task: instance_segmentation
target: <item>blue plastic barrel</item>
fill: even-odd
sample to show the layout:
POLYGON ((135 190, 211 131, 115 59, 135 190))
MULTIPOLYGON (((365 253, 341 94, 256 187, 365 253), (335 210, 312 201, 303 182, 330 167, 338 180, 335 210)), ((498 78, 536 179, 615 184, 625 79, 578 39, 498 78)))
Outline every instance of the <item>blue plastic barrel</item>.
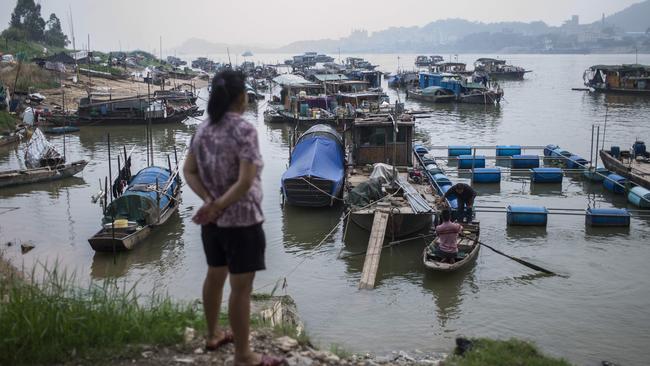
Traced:
POLYGON ((610 150, 610 154, 614 157, 618 159, 620 156, 620 147, 618 146, 611 146, 610 150))
POLYGON ((560 158, 564 157, 568 157, 572 155, 573 155, 570 151, 559 148, 555 149, 551 152, 551 157, 556 157, 560 158))
POLYGON ((421 157, 421 159, 425 166, 432 164, 437 165, 437 164, 433 156, 429 154, 426 154, 421 157))
POLYGON ((445 175, 441 173, 433 175, 433 179, 439 186, 443 186, 447 185, 451 186, 453 184, 452 183, 449 178, 445 175))
POLYGON ((516 169, 521 169, 534 168, 539 167, 540 163, 539 162, 539 157, 536 155, 515 155, 511 157, 511 168, 516 169))
POLYGON ((429 153, 428 149, 422 145, 415 145, 413 148, 414 152, 420 156, 424 156, 424 155, 429 153))
POLYGON ((583 176, 587 179, 594 182, 602 182, 611 172, 605 168, 603 167, 598 167, 595 169, 591 168, 587 170, 583 171, 583 176))
POLYGON ((622 194, 626 191, 624 187, 627 181, 626 178, 616 174, 610 174, 603 180, 603 184, 606 189, 614 193, 622 194))
POLYGON ((513 206, 511 205, 507 207, 507 224, 513 226, 546 226, 547 224, 548 210, 542 206, 513 206))
POLYGON ((631 188, 628 194, 628 201, 633 204, 641 208, 650 208, 650 190, 640 186, 635 187, 631 188))
POLYGON ((521 155, 522 150, 520 145, 497 145, 496 148, 496 156, 499 157, 507 157, 515 155, 521 155))
POLYGON ((442 174, 443 172, 443 170, 441 168, 434 164, 430 164, 426 165, 426 167, 427 172, 433 177, 434 176, 437 174, 442 174))
POLYGON ((559 146, 558 145, 550 144, 548 146, 547 144, 545 148, 544 149, 544 156, 552 156, 552 151, 559 148, 559 146))
POLYGON ((588 208, 586 215, 586 225, 591 226, 630 226, 630 214, 627 209, 605 208, 588 208))
MULTIPOLYGON (((455 193, 451 193, 447 199, 449 203, 451 209, 457 209, 458 207, 457 197, 456 197, 455 193)), ((443 185, 445 186, 441 186, 441 190, 440 194, 443 195, 451 188, 451 185, 443 185)))
POLYGON ((563 172, 561 168, 534 168, 530 169, 531 175, 531 181, 537 183, 561 183, 563 179, 563 172))
POLYGON ((633 149, 635 156, 644 156, 646 152, 646 146, 644 142, 639 140, 636 140, 633 145, 633 149))
POLYGON ((467 145, 451 145, 449 146, 448 147, 448 156, 471 155, 472 154, 472 150, 471 146, 467 145))
POLYGON ((571 155, 566 161, 566 165, 568 169, 584 169, 585 167, 589 162, 585 159, 577 155, 571 155))
POLYGON ((461 155, 457 157, 458 163, 458 168, 461 169, 482 168, 484 168, 486 159, 485 156, 479 155, 474 156, 472 155, 461 155))
POLYGON ((501 170, 498 168, 478 168, 474 169, 472 179, 474 183, 499 183, 501 180, 501 170))

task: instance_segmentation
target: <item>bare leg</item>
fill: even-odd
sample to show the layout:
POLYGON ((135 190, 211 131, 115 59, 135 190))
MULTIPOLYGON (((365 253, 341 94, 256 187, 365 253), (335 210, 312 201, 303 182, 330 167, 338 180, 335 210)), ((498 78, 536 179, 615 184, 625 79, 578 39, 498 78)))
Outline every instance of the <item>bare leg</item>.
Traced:
POLYGON ((250 295, 252 291, 252 284, 255 276, 255 272, 240 274, 230 274, 231 292, 229 302, 229 320, 233 331, 235 347, 234 365, 257 365, 261 360, 261 356, 252 352, 249 343, 250 313, 250 295))
POLYGON ((203 305, 207 323, 208 331, 207 344, 213 344, 219 340, 221 336, 218 327, 218 323, 223 289, 226 278, 228 275, 228 269, 225 265, 221 267, 208 267, 208 271, 203 286, 203 305))

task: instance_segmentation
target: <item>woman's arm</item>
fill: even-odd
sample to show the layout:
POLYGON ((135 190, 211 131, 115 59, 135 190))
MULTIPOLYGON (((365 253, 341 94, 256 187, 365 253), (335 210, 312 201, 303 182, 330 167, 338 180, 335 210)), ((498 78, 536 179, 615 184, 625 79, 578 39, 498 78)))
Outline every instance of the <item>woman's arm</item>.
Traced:
POLYGON ((250 189, 257 174, 258 167, 250 161, 244 160, 240 160, 238 176, 237 180, 222 196, 215 200, 210 202, 206 202, 203 207, 199 209, 194 217, 195 223, 203 225, 212 222, 218 218, 222 211, 242 198, 250 189))
POLYGON ((210 202, 214 199, 212 197, 204 185, 199 175, 198 166, 194 154, 188 151, 184 164, 183 171, 185 180, 190 188, 205 202, 210 202))

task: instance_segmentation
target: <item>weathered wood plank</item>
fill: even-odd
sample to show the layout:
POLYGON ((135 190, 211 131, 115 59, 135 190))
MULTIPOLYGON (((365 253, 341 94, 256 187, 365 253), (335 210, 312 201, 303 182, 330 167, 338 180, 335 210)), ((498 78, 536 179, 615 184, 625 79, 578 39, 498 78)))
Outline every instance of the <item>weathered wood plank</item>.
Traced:
POLYGON ((388 212, 382 211, 376 211, 374 215, 372 230, 369 238, 368 247, 364 263, 361 280, 359 286, 360 289, 373 289, 375 285, 376 275, 378 268, 385 235, 389 215, 388 212))

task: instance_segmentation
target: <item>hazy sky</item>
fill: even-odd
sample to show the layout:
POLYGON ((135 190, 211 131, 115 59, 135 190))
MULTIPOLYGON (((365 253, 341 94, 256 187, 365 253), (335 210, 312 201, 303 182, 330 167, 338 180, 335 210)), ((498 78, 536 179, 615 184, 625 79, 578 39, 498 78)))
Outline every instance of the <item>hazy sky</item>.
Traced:
MULTIPOLYGON (((163 36, 163 49, 172 49, 188 38, 195 37, 217 42, 272 46, 278 46, 297 40, 328 38, 338 38, 348 35, 352 29, 380 30, 393 26, 419 26, 438 19, 457 18, 486 22, 521 20, 526 21, 541 20, 551 25, 559 25, 573 14, 579 14, 581 23, 587 23, 600 19, 602 13, 611 14, 641 0, 455 0, 451 1, 427 0, 354 0, 326 0, 318 1, 300 0, 239 0, 235 1, 207 0, 36 0, 42 4, 45 20, 52 11, 60 17, 65 32, 69 34, 69 8, 72 9, 77 47, 85 45, 89 32, 91 48, 103 50, 120 48, 125 49, 141 48, 150 51, 158 48, 159 36, 163 36)), ((6 28, 16 0, 0 0, 0 29, 6 28)))

